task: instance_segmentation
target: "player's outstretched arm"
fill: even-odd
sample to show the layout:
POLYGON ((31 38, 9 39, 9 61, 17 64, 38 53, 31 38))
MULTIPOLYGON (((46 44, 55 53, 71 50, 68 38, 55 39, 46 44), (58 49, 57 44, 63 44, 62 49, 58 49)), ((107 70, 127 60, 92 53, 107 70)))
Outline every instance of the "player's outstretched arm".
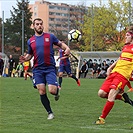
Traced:
POLYGON ((61 47, 65 52, 65 55, 70 55, 70 49, 63 41, 61 47))
POLYGON ((19 58, 19 61, 22 63, 26 61, 29 61, 32 57, 32 55, 28 54, 24 55, 26 56, 21 55, 19 58))

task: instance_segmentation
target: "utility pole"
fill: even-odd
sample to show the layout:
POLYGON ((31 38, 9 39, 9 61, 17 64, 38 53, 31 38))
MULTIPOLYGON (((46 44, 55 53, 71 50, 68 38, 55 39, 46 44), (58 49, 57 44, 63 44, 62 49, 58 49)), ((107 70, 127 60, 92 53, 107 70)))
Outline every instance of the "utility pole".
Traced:
POLYGON ((94 17, 93 8, 93 4, 91 7, 91 51, 93 51, 93 38, 94 26, 94 22, 93 21, 94 17))
MULTIPOLYGON (((70 5, 68 8, 68 34, 70 30, 70 5)), ((70 43, 69 39, 68 42, 68 48, 70 44, 70 43)))
POLYGON ((4 11, 2 11, 2 53, 4 53, 4 11))
POLYGON ((24 53, 24 10, 22 10, 22 56, 24 53))
POLYGON ((131 24, 131 0, 129 0, 129 27, 131 24))

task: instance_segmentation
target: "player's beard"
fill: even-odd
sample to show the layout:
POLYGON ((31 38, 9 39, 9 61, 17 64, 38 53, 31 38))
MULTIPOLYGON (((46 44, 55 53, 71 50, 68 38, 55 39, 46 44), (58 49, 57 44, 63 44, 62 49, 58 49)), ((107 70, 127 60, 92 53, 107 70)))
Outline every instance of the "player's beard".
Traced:
POLYGON ((36 28, 34 29, 37 34, 41 35, 43 33, 43 29, 41 27, 38 31, 36 28))

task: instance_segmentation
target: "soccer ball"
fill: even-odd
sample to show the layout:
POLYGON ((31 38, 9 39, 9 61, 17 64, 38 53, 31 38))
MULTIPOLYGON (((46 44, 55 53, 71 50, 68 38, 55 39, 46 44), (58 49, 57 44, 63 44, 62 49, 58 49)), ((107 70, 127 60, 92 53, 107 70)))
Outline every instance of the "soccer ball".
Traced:
POLYGON ((81 39, 82 38, 81 33, 79 30, 74 29, 72 30, 68 33, 68 40, 72 42, 79 42, 81 39))

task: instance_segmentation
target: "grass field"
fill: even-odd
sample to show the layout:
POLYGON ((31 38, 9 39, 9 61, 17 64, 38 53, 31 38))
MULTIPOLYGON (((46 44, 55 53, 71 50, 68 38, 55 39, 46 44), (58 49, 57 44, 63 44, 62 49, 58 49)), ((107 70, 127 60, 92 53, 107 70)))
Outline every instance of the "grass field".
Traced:
MULTIPOLYGON (((102 79, 81 79, 81 87, 78 87, 75 82, 75 81, 69 78, 64 78, 61 92, 61 96, 59 101, 55 101, 53 96, 48 93, 48 96, 51 102, 51 105, 54 112, 55 118, 54 120, 47 120, 47 114, 42 105, 40 101, 40 98, 37 90, 32 87, 32 83, 29 79, 26 81, 22 78, 0 78, 0 123, 0 133, 104 133, 133 133, 133 107, 121 101, 116 101, 114 107, 108 116, 106 120, 106 125, 94 125, 93 122, 98 118, 101 113, 104 104, 106 100, 102 99, 97 96, 97 92, 99 88, 103 81, 102 79)), ((133 98, 133 92, 128 95, 133 98)))

